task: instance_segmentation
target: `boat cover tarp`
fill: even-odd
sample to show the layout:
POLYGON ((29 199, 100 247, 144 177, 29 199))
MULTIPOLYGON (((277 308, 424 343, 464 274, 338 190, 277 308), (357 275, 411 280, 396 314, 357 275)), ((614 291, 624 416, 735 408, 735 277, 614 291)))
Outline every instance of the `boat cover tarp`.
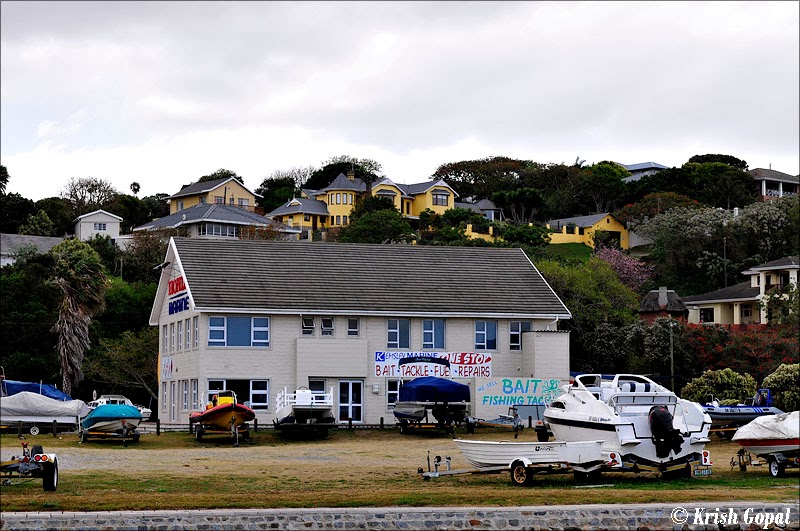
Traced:
POLYGON ((732 439, 733 441, 742 440, 770 440, 775 439, 779 440, 792 439, 797 439, 800 435, 800 410, 788 413, 759 417, 738 429, 732 439))
POLYGON ((140 412, 136 407, 124 404, 106 404, 97 406, 81 421, 82 428, 89 429, 99 422, 105 422, 123 419, 132 419, 141 420, 142 416, 140 412))
POLYGON ((0 399, 0 418, 4 421, 11 421, 23 417, 40 417, 44 420, 68 417, 72 418, 85 416, 90 410, 82 400, 72 400, 62 401, 32 392, 23 391, 0 399))
POLYGON ((29 392, 43 395, 56 400, 67 401, 72 398, 52 385, 29 382, 25 382, 12 380, 5 380, 4 385, 4 389, 9 396, 17 394, 21 392, 29 392))
POLYGON ((402 385, 399 392, 399 402, 436 402, 441 403, 466 402, 470 402, 470 390, 468 385, 462 384, 451 380, 435 377, 420 377, 402 385))

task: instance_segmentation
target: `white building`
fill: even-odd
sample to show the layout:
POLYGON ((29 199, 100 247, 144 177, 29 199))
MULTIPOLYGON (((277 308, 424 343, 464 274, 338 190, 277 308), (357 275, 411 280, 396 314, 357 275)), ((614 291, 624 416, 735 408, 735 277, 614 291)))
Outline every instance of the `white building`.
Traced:
POLYGON ((190 411, 202 409, 213 393, 226 388, 236 391, 240 402, 250 402, 260 424, 274 421, 276 393, 304 386, 324 392, 333 387, 337 420, 371 424, 394 423, 392 410, 398 391, 397 359, 414 354, 449 358, 454 379, 471 386, 471 415, 492 419, 512 405, 531 405, 552 399, 569 376, 569 334, 555 331, 557 321, 572 316, 521 249, 338 244, 291 241, 251 241, 172 238, 168 248, 149 324, 159 327, 159 419, 166 424, 187 424, 190 411))
POLYGON ((97 210, 78 217, 75 221, 75 237, 83 241, 89 240, 96 236, 108 236, 115 240, 120 236, 120 224, 124 218, 110 213, 103 210, 97 210))

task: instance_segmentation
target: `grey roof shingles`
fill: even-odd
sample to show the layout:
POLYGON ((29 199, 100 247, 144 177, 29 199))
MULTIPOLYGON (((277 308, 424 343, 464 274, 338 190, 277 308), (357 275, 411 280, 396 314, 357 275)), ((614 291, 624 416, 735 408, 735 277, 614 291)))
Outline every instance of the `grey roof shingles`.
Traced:
MULTIPOLYGON (((183 197, 200 194, 208 192, 229 181, 237 179, 231 177, 193 183, 183 188, 177 193, 169 197, 168 199, 183 197)), ((240 185, 246 189, 242 183, 237 180, 240 185)), ((259 195, 252 192, 255 196, 260 197, 259 195)))
POLYGON ((244 209, 220 204, 199 204, 134 228, 134 231, 151 230, 166 228, 170 228, 202 222, 212 222, 259 226, 270 226, 282 231, 290 230, 287 226, 244 209))
POLYGON ((298 213, 328 216, 327 204, 320 200, 303 198, 294 198, 267 214, 270 217, 298 213))
POLYGON ((0 250, 3 255, 11 255, 17 253, 23 246, 32 246, 36 248, 39 253, 47 253, 55 246, 64 241, 65 237, 52 237, 2 233, 0 236, 0 250))
POLYGON ((569 318, 569 312, 521 249, 506 249, 265 241, 228 241, 173 238, 195 306, 201 309, 254 310, 293 312, 329 312, 337 314, 378 315, 504 316, 569 318))
POLYGON ((558 228, 572 224, 578 227, 590 227, 610 214, 606 213, 596 214, 550 220, 547 222, 551 228, 558 228))
POLYGON ((750 280, 725 288, 703 294, 691 296, 683 297, 684 304, 695 303, 708 303, 721 301, 738 300, 755 300, 760 292, 759 287, 751 287, 750 280))

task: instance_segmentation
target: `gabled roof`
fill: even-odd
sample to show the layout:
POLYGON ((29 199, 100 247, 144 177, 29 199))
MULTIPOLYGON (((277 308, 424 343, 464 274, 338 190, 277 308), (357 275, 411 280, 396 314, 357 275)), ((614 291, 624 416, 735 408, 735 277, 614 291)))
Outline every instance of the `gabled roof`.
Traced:
POLYGON ((87 213, 77 217, 73 222, 74 223, 84 218, 98 214, 104 214, 111 217, 115 218, 121 222, 124 221, 122 217, 116 215, 101 209, 99 209, 92 212, 87 213))
POLYGON ((270 217, 282 215, 294 214, 298 213, 320 215, 328 216, 329 214, 326 203, 315 199, 299 198, 294 198, 267 214, 270 217))
POLYGON ((495 203, 488 199, 482 199, 474 203, 470 203, 454 202, 454 208, 460 208, 474 211, 478 213, 482 213, 487 211, 502 210, 494 204, 495 203))
POLYGON ((54 237, 36 236, 16 234, 10 234, 2 233, 0 236, 0 251, 2 255, 9 256, 17 253, 21 248, 29 246, 35 247, 40 254, 47 253, 55 246, 64 241, 64 237, 54 237))
POLYGON ((800 256, 796 255, 794 256, 788 256, 752 267, 741 274, 746 275, 752 275, 757 274, 762 271, 789 269, 800 269, 800 256))
POLYGON ((192 207, 181 210, 175 213, 136 227, 132 231, 153 230, 172 228, 203 222, 211 222, 252 226, 272 227, 282 232, 299 232, 298 229, 294 229, 270 219, 248 211, 244 209, 220 204, 199 204, 192 207))
POLYGON ((613 215, 606 213, 599 213, 601 214, 596 214, 566 218, 555 219, 547 221, 547 222, 553 230, 564 226, 573 225, 579 227, 590 227, 607 216, 613 217, 613 215))
POLYGON ((455 197, 459 195, 448 183, 441 179, 420 183, 405 185, 396 185, 404 188, 404 189, 408 195, 417 195, 425 193, 432 188, 437 187, 446 187, 452 192, 455 197))
POLYGON ((747 172, 756 180, 766 180, 777 181, 796 184, 800 184, 800 176, 793 176, 785 173, 770 169, 757 168, 747 172))
POLYGON ((626 165, 627 164, 619 164, 623 167, 630 172, 647 170, 654 169, 660 170, 667 169, 667 167, 663 165, 653 162, 645 162, 641 163, 638 163, 626 165))
POLYGON ((235 181, 246 190, 253 195, 257 197, 261 197, 260 195, 253 192, 248 189, 239 181, 233 177, 229 177, 208 181, 193 183, 183 188, 177 193, 167 198, 168 199, 173 199, 207 193, 231 181, 235 181))
POLYGON ((750 281, 746 281, 729 287, 698 295, 683 297, 683 302, 687 304, 728 302, 741 301, 755 301, 760 293, 759 287, 751 287, 750 281))
MULTIPOLYGON (((348 315, 471 317, 570 318, 570 313, 521 249, 353 244, 287 241, 234 241, 172 238, 166 259, 182 269, 194 308, 203 311, 248 312, 257 311, 280 314, 314 313, 348 315)), ((157 320, 161 307, 157 297, 151 318, 157 320)), ((161 286, 158 293, 167 292, 161 286)))
POLYGON ((329 185, 318 192, 325 192, 331 190, 349 190, 359 192, 366 190, 366 184, 359 178, 355 178, 352 182, 344 173, 340 173, 329 185))

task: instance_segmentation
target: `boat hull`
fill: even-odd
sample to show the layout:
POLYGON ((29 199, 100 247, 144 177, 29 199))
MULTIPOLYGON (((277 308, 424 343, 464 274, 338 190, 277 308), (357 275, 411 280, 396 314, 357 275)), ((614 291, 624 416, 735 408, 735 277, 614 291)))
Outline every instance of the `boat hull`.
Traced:
POLYGON ((782 414, 784 412, 774 407, 742 406, 716 406, 706 405, 702 408, 710 416, 713 427, 730 426, 738 426, 746 424, 759 417, 770 415, 782 414))
POLYGON ((93 432, 110 433, 122 433, 125 431, 129 432, 135 430, 141 421, 141 414, 137 408, 133 406, 112 404, 101 405, 92 410, 81 422, 81 427, 85 430, 93 432))
POLYGON ((586 441, 568 444, 564 441, 544 442, 534 442, 489 441, 454 439, 455 443, 466 460, 477 468, 501 467, 510 466, 516 459, 527 459, 534 463, 599 464, 603 462, 602 449, 602 441, 586 441))
POLYGON ((190 417, 190 423, 200 424, 205 430, 228 430, 241 426, 255 418, 255 412, 242 404, 221 404, 201 412, 195 412, 190 417))
POLYGON ((782 453, 788 455, 800 454, 800 439, 796 438, 792 439, 742 439, 735 441, 741 446, 752 453, 759 455, 764 455, 772 453, 782 453))

